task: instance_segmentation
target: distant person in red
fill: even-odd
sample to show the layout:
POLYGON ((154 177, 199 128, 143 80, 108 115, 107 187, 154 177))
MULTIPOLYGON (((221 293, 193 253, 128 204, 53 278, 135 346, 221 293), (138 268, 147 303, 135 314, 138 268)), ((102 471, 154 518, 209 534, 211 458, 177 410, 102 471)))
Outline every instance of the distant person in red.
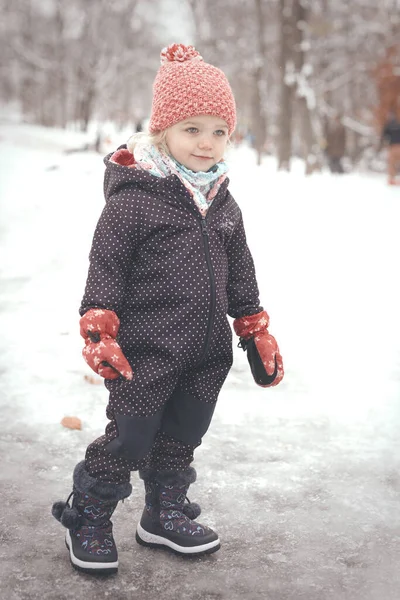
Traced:
POLYGON ((391 112, 382 132, 381 143, 380 147, 386 144, 388 148, 387 155, 387 162, 388 184, 391 185, 400 185, 400 180, 396 180, 396 175, 397 171, 400 167, 400 120, 393 110, 393 112, 391 112))

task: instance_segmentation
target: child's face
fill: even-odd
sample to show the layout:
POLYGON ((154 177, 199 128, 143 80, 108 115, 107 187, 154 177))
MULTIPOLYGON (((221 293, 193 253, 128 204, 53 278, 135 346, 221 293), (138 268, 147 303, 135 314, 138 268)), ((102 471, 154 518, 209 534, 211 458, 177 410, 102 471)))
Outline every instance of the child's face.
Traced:
POLYGON ((228 140, 228 127, 227 123, 218 117, 204 115, 189 118, 174 125, 167 130, 166 135, 166 141, 169 151, 174 159, 192 171, 196 172, 201 171, 207 171, 211 168, 223 158, 228 140))

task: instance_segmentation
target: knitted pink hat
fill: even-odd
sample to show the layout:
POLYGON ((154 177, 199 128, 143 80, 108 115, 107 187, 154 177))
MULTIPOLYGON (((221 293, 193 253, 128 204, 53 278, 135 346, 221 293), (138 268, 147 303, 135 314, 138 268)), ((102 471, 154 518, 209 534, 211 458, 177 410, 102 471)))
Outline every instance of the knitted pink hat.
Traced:
POLYGON ((193 46, 186 46, 182 44, 173 44, 162 50, 161 55, 161 64, 153 85, 153 96, 152 111, 149 126, 150 133, 162 131, 175 124, 190 117, 202 115, 210 115, 219 117, 228 123, 229 135, 234 131, 236 124, 236 110, 234 97, 228 81, 224 73, 219 69, 203 61, 203 59, 193 46))

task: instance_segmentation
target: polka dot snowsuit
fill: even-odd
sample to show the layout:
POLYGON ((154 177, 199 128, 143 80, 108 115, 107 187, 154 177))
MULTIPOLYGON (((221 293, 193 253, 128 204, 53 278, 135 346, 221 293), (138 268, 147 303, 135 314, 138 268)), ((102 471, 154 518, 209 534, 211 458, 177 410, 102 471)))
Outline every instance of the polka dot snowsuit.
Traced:
POLYGON ((177 176, 158 178, 147 172, 113 163, 106 157, 105 188, 106 204, 97 225, 90 254, 89 273, 80 311, 82 316, 89 308, 99 307, 115 311, 120 319, 120 328, 117 339, 134 372, 134 380, 106 380, 105 384, 110 393, 106 416, 110 419, 105 434, 88 446, 85 463, 90 474, 101 480, 115 483, 129 480, 131 470, 146 467, 179 470, 187 467, 193 459, 193 452, 209 426, 219 392, 232 364, 232 336, 227 314, 234 318, 261 312, 252 257, 247 246, 240 209, 227 189, 228 179, 223 182, 205 218, 201 216, 191 196, 177 176))

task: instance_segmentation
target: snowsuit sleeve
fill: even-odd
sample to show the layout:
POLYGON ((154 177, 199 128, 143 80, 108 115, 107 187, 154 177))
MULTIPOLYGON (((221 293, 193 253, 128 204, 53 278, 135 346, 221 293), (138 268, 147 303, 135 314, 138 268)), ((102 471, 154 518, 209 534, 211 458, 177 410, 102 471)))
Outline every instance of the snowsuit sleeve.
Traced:
POLYGON ((104 208, 96 227, 89 257, 90 265, 84 294, 79 311, 82 316, 90 308, 97 307, 112 310, 119 316, 124 303, 126 288, 132 266, 139 228, 137 221, 138 217, 136 211, 132 211, 132 199, 128 199, 126 195, 122 192, 111 197, 104 208))
POLYGON ((239 318, 243 316, 249 316, 260 312, 264 309, 259 303, 259 294, 258 285, 256 279, 254 263, 249 249, 247 245, 242 216, 240 214, 240 219, 234 230, 229 242, 227 250, 228 258, 228 266, 229 270, 227 291, 228 295, 228 314, 233 318, 239 318))

